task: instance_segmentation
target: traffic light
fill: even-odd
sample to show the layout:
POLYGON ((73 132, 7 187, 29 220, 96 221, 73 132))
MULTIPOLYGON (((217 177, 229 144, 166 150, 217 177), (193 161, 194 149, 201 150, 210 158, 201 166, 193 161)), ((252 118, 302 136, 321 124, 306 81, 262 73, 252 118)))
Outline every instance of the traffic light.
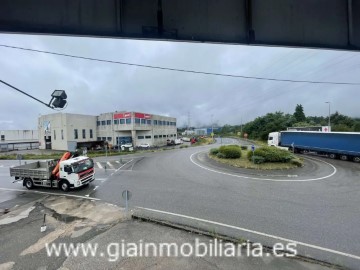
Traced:
POLYGON ((51 105, 55 108, 64 108, 64 107, 67 103, 66 99, 67 97, 67 96, 64 90, 54 90, 54 91, 51 96, 52 96, 52 98, 49 104, 50 105, 51 105))

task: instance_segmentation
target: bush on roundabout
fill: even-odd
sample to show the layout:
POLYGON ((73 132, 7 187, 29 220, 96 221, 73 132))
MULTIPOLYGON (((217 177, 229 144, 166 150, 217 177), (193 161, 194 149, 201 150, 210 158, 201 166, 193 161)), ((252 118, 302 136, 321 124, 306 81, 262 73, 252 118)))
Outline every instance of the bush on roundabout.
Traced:
POLYGON ((247 156, 250 161, 252 161, 252 157, 254 153, 254 159, 255 158, 255 156, 259 163, 270 162, 279 162, 286 163, 291 161, 294 157, 290 152, 274 147, 264 146, 266 147, 260 147, 256 149, 255 150, 253 154, 252 150, 248 152, 247 156), (260 161, 259 157, 263 158, 263 162, 260 161))

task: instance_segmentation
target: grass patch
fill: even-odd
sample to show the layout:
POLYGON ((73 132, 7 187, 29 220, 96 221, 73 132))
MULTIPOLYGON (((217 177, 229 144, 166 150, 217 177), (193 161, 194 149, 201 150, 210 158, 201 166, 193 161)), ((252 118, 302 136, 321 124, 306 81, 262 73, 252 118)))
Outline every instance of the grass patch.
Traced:
POLYGON ((236 159, 230 159, 220 158, 216 155, 209 154, 208 156, 212 159, 220 163, 235 167, 242 168, 250 169, 267 170, 284 170, 296 168, 304 166, 303 165, 303 160, 295 156, 290 162, 283 163, 279 162, 267 162, 259 164, 255 164, 251 161, 248 159, 247 155, 248 151, 246 150, 241 150, 242 152, 241 157, 236 159))

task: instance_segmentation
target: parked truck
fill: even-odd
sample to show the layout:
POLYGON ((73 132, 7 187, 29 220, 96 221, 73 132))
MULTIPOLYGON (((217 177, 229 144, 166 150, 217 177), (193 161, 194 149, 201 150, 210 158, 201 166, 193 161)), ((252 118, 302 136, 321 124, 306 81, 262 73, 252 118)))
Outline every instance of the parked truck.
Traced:
POLYGON ((314 152, 321 155, 326 155, 333 159, 339 158, 342 160, 352 160, 355 162, 360 162, 360 132, 327 132, 305 131, 283 131, 281 132, 273 132, 269 134, 268 141, 268 146, 274 146, 287 147, 291 150, 297 153, 301 153, 314 152))
POLYGON ((92 159, 83 156, 73 157, 70 152, 66 152, 59 161, 53 160, 36 161, 31 163, 10 168, 10 176, 15 178, 16 181, 22 181, 24 186, 29 189, 39 186, 41 187, 58 188, 66 192, 71 188, 77 188, 88 184, 95 180, 94 164, 92 159))

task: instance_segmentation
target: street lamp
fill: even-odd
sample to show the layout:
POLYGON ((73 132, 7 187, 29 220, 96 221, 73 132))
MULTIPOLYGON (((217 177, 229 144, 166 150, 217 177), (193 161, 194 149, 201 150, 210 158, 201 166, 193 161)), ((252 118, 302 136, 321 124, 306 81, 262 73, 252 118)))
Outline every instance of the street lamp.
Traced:
POLYGON ((331 102, 330 101, 328 101, 324 103, 327 103, 329 106, 329 114, 328 123, 328 127, 329 131, 331 131, 331 127, 330 116, 330 108, 331 104, 330 106, 331 102))

